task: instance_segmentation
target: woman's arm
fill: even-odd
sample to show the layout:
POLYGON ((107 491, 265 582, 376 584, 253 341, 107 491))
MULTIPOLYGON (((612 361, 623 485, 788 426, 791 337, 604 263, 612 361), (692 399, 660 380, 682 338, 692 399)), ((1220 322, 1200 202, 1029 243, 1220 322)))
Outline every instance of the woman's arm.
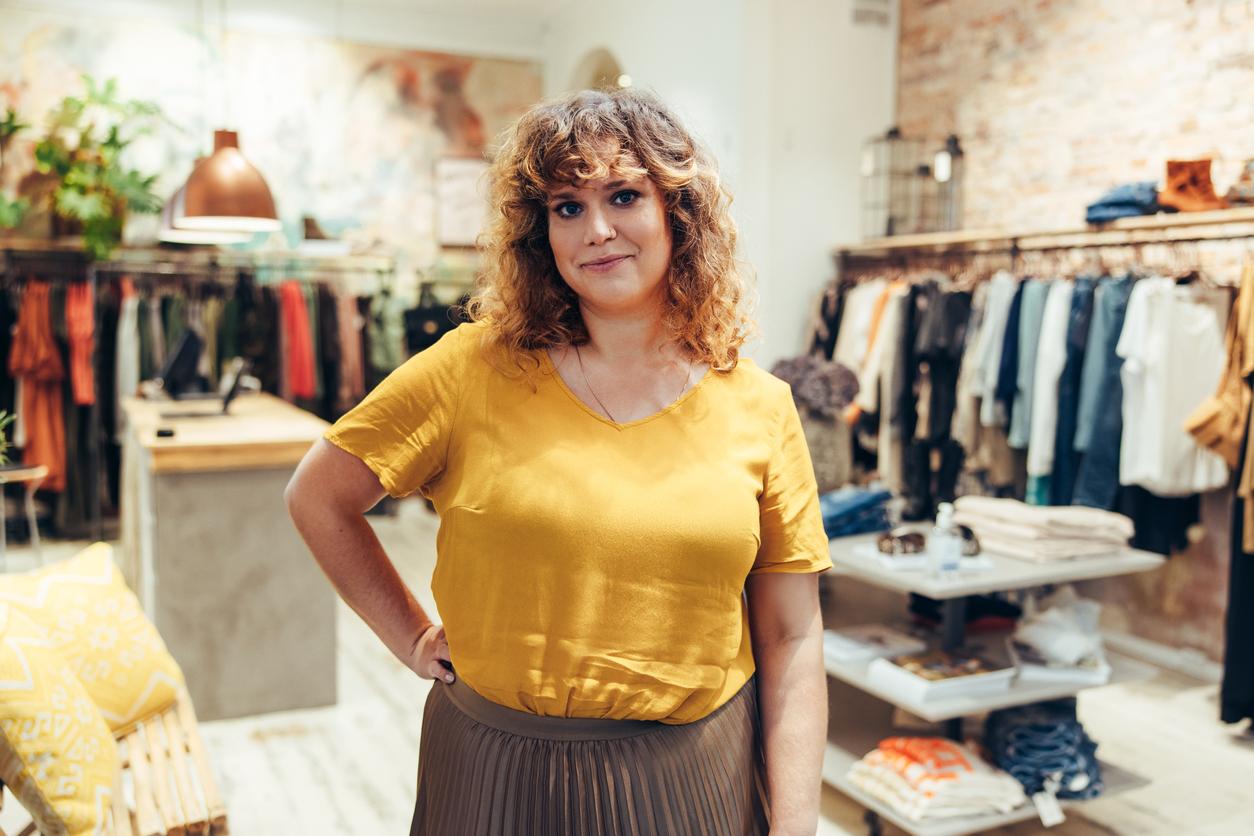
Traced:
POLYGON ((438 664, 438 659, 448 660, 448 650, 441 631, 427 630, 433 624, 399 575, 363 514, 386 494, 377 477, 361 460, 321 438, 302 459, 285 491, 286 504, 297 529, 337 592, 399 659, 421 676, 453 682, 453 675, 438 664))
POLYGON ((749 577, 747 585, 750 626, 756 665, 764 741, 772 836, 813 835, 817 829, 822 763, 826 744, 828 703, 822 651, 822 626, 818 593, 818 574, 765 573, 749 577))

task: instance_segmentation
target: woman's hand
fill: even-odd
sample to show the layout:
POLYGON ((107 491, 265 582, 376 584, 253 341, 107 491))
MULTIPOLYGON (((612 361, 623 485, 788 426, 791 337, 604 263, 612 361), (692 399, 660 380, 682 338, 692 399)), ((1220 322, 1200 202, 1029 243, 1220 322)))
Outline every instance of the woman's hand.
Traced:
POLYGON ((433 624, 425 629, 415 644, 407 662, 408 667, 424 679, 438 679, 450 684, 454 681, 455 677, 451 669, 451 662, 448 645, 443 627, 433 624), (448 663, 447 668, 443 663, 448 663))

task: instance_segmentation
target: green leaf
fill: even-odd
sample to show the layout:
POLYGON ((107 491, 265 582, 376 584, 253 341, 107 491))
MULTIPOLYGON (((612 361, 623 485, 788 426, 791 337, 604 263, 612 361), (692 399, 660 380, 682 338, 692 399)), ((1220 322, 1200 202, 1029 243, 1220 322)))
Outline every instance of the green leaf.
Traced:
POLYGON ((30 204, 28 199, 21 197, 11 200, 0 194, 0 228, 7 229, 13 229, 19 226, 29 208, 30 204))
POLYGON ((3 120, 0 120, 0 142, 6 139, 31 126, 20 121, 16 111, 11 105, 5 111, 3 120))
POLYGON ((110 207, 104 194, 100 192, 85 193, 63 187, 57 190, 55 199, 57 211, 66 216, 78 219, 86 223, 110 216, 110 207))

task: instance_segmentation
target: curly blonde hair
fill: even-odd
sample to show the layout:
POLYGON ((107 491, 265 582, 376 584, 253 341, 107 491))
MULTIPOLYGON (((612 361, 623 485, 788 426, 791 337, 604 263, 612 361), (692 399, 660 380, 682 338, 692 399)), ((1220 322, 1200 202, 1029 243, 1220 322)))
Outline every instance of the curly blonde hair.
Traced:
POLYGON ((687 358, 724 371, 736 367, 740 347, 754 332, 746 277, 735 256, 737 231, 729 212, 731 196, 721 185, 714 159, 656 96, 632 88, 608 91, 584 91, 534 106, 507 132, 489 170, 491 217, 483 240, 486 268, 466 309, 472 320, 485 322, 491 335, 526 372, 525 356, 532 350, 586 343, 589 338, 575 294, 560 276, 548 240, 548 194, 552 188, 613 175, 630 179, 647 175, 662 193, 673 238, 671 268, 666 283, 664 327, 687 358))

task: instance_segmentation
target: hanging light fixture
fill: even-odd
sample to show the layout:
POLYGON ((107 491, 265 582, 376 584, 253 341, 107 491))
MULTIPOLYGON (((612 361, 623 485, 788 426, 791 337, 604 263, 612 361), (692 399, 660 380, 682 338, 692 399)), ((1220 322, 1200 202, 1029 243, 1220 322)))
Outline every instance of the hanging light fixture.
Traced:
POLYGON ((175 229, 210 231, 269 232, 281 229, 271 192, 264 178, 239 150, 238 135, 235 131, 217 130, 214 134, 214 152, 196 165, 180 192, 181 199, 173 210, 172 224, 175 229))
MULTIPOLYGON (((161 226, 158 236, 159 241, 166 243, 197 245, 227 245, 247 242, 252 239, 252 234, 244 231, 206 230, 181 229, 176 227, 175 222, 181 215, 184 198, 185 185, 180 187, 166 202, 162 211, 161 226)), ((194 166, 199 164, 204 158, 200 157, 195 160, 194 166)))

